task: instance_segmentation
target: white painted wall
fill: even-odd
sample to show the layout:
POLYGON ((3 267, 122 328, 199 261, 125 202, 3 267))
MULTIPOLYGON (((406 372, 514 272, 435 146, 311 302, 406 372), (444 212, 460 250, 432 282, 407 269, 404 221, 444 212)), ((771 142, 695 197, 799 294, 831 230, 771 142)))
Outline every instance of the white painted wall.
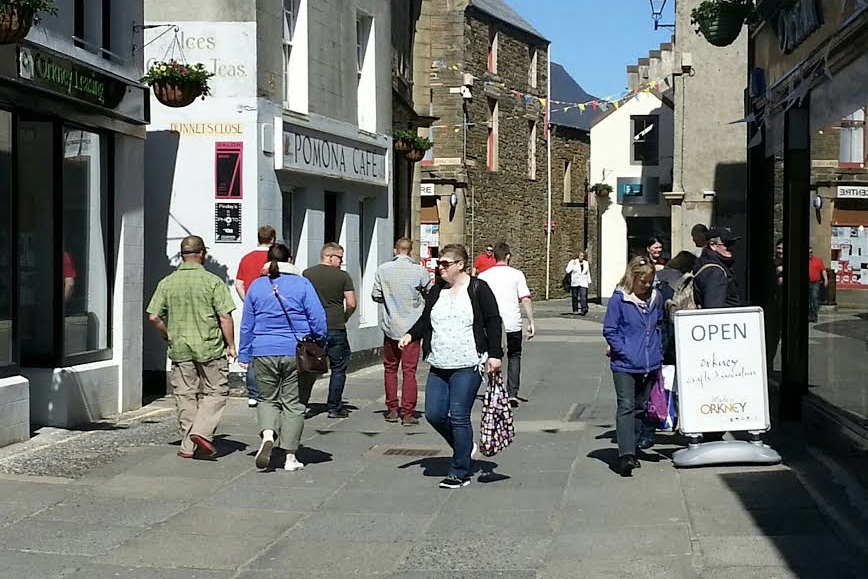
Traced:
POLYGON ((627 260, 627 217, 669 216, 669 208, 661 192, 659 202, 656 206, 646 205, 631 205, 623 206, 617 203, 617 178, 640 177, 659 177, 661 184, 668 182, 672 166, 673 134, 673 110, 652 93, 640 92, 636 97, 629 100, 591 127, 591 163, 590 184, 607 183, 614 189, 608 200, 596 200, 602 216, 600 232, 602 253, 599 257, 601 269, 601 294, 603 298, 608 298, 623 275, 627 260), (631 164, 631 115, 646 115, 659 114, 660 128, 659 165, 646 167, 631 164))
MULTIPOLYGON (((166 238, 164 255, 147 255, 148 260, 167 260, 169 268, 163 268, 163 276, 180 263, 179 242, 188 235, 200 235, 204 240, 214 263, 208 268, 226 279, 238 308, 235 313, 236 333, 240 324, 241 303, 233 287, 238 264, 243 256, 257 245, 257 229, 259 225, 258 195, 261 149, 260 145, 256 91, 256 22, 204 22, 175 22, 184 38, 184 56, 190 65, 200 62, 217 75, 209 80, 212 95, 183 108, 169 108, 151 98, 151 123, 148 128, 150 146, 177 147, 173 165, 168 157, 163 172, 146 176, 146 188, 156 189, 148 203, 156 203, 156 190, 169 181, 171 189, 168 212, 165 216, 166 238), (242 200, 215 199, 215 150, 217 142, 240 142, 242 146, 242 200), (216 243, 215 238, 215 203, 236 202, 241 204, 242 237, 240 243, 216 243), (220 128, 197 133, 203 123, 220 128)), ((145 50, 146 67, 155 60, 163 60, 172 53, 173 34, 169 33, 149 44, 145 50)), ((152 345, 146 353, 145 369, 154 370, 166 367, 164 351, 155 351, 152 345)), ((146 30, 146 42, 155 38, 165 30, 161 28, 146 30)), ((165 208, 149 206, 149 211, 165 212, 165 208)), ((145 295, 146 305, 151 296, 145 295)), ((279 221, 272 224, 279 229, 279 221)))

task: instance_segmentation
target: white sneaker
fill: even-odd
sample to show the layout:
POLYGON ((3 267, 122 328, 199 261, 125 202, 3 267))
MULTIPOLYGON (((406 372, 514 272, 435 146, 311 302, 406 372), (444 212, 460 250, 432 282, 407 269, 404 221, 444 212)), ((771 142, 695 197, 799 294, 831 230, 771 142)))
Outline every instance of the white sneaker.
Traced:
POLYGON ((478 454, 479 450, 478 445, 474 442, 471 454, 471 459, 475 459, 478 454))
POLYGON ((304 469, 304 464, 298 461, 295 455, 289 455, 288 453, 285 464, 284 470, 291 472, 304 469))
POLYGON ((248 401, 248 407, 251 408, 256 408, 258 405, 258 401, 257 399, 249 398, 248 401))
POLYGON ((269 466, 272 450, 274 446, 273 431, 265 431, 263 434, 263 438, 259 449, 255 457, 255 464, 257 468, 265 469, 269 466))

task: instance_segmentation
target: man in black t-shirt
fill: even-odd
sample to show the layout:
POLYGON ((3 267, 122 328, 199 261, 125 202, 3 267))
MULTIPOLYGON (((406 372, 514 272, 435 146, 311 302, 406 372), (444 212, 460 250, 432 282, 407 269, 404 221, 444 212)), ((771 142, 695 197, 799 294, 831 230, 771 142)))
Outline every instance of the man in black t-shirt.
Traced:
MULTIPOLYGON (((327 344, 326 349, 330 363, 329 393, 327 402, 328 418, 346 418, 349 412, 343 407, 343 393, 346 380, 346 371, 351 355, 351 351, 347 336, 346 322, 356 310, 357 304, 352 277, 340 268, 344 258, 344 249, 338 243, 330 242, 322 247, 320 263, 305 270, 303 274, 313 285, 326 312, 327 326, 327 344)), ((309 388, 301 389, 309 395, 309 388)))

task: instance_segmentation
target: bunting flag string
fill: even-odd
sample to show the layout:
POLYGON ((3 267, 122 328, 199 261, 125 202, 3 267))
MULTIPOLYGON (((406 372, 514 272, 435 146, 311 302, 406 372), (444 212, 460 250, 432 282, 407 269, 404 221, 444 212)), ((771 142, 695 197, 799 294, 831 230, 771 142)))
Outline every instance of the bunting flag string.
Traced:
MULTIPOLYGON (((610 95, 603 99, 594 99, 583 102, 562 101, 555 99, 548 99, 513 88, 509 88, 505 83, 497 82, 471 75, 474 81, 480 81, 489 83, 503 90, 508 90, 515 98, 521 100, 527 107, 532 101, 537 101, 545 109, 548 102, 550 112, 567 112, 572 109, 578 109, 581 115, 590 107, 592 112, 600 111, 605 112, 611 105, 618 109, 627 100, 634 98, 638 99, 641 93, 650 94, 655 91, 665 91, 672 87, 668 77, 649 81, 631 89, 626 90, 618 96, 610 95)), ((435 67, 441 69, 447 69, 458 72, 462 71, 461 64, 448 65, 442 59, 431 64, 435 67)))

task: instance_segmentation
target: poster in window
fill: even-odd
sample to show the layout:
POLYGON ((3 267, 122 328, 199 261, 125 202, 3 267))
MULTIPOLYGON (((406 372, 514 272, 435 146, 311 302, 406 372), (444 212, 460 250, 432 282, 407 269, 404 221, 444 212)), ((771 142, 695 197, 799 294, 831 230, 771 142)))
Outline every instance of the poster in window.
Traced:
POLYGON ((241 203, 215 203, 215 243, 241 243, 241 203))
POLYGON ((215 149, 215 197, 219 199, 242 199, 242 192, 243 142, 217 142, 215 149))

